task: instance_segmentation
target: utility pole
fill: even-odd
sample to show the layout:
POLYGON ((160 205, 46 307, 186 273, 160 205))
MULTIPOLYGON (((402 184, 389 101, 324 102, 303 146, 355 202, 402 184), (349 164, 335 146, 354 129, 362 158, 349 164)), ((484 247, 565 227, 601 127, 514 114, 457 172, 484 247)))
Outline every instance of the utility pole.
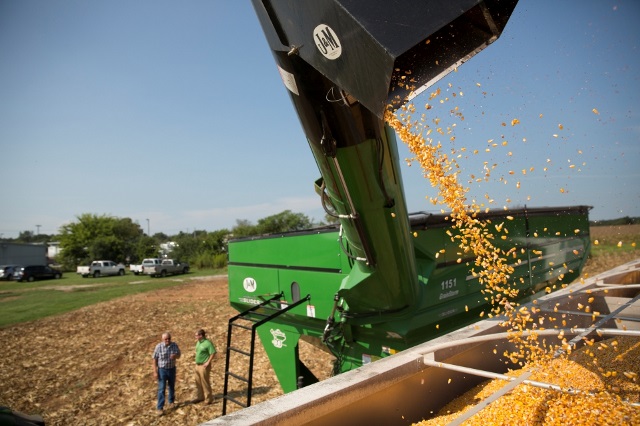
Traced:
POLYGON ((37 230, 36 235, 36 236, 39 235, 39 230, 41 226, 42 225, 36 225, 37 230))
POLYGON ((150 221, 147 217, 146 222, 147 220, 148 233, 147 231, 149 237, 150 235, 150 221))

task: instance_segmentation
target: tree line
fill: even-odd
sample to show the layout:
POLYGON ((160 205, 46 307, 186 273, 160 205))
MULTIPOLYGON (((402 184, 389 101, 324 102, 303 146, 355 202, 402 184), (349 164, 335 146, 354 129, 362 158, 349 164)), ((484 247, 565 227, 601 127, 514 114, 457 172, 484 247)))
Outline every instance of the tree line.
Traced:
POLYGON ((604 220, 594 221, 590 221, 590 226, 608 226, 629 225, 640 224, 640 217, 632 217, 626 216, 621 218, 616 219, 604 220))
POLYGON ((6 241, 33 243, 59 242, 61 250, 55 261, 66 270, 75 270, 76 266, 87 264, 94 260, 103 259, 129 264, 139 263, 145 258, 168 256, 188 262, 194 268, 224 268, 227 262, 227 246, 230 239, 283 232, 303 230, 321 224, 315 224, 306 215, 286 210, 280 213, 260 219, 255 225, 247 220, 238 220, 233 228, 213 231, 197 230, 187 233, 183 232, 170 236, 163 233, 157 233, 152 236, 145 234, 144 229, 132 219, 86 213, 77 216, 75 221, 62 226, 56 235, 34 234, 30 231, 21 232, 18 238, 6 241))

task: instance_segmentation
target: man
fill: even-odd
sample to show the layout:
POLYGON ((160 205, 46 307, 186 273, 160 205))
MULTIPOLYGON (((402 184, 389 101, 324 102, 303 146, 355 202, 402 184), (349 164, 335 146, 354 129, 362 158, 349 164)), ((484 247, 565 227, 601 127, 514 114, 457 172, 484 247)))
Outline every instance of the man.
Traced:
POLYGON ((181 352, 177 344, 171 341, 171 335, 168 331, 162 334, 162 342, 156 345, 153 355, 154 377, 157 381, 158 385, 157 396, 157 415, 162 416, 165 402, 165 390, 168 383, 168 396, 169 408, 173 407, 175 400, 176 361, 181 356, 181 352))
POLYGON ((215 357, 216 351, 214 344, 206 338, 205 330, 201 329, 196 332, 195 336, 197 340, 195 348, 195 380, 197 392, 197 397, 191 402, 196 403, 204 401, 208 405, 213 402, 213 397, 210 382, 211 363, 215 357))

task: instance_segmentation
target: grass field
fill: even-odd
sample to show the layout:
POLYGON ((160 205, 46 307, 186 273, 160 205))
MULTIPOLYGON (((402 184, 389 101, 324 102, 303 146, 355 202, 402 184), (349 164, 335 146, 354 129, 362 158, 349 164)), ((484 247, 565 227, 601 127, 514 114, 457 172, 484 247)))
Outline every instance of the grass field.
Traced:
POLYGON ((0 303, 2 303, 2 314, 0 318, 0 327, 34 320, 71 311, 83 307, 125 296, 181 285, 185 282, 201 277, 226 274, 226 270, 197 270, 185 275, 179 275, 162 278, 153 278, 148 276, 128 274, 121 276, 94 278, 84 278, 74 273, 68 273, 58 280, 46 280, 30 282, 0 282, 0 303))
POLYGON ((592 276, 608 270, 625 263, 640 258, 640 251, 637 243, 640 243, 640 225, 618 225, 616 226, 599 226, 590 228, 590 232, 592 244, 591 249, 591 256, 583 272, 583 275, 592 276))

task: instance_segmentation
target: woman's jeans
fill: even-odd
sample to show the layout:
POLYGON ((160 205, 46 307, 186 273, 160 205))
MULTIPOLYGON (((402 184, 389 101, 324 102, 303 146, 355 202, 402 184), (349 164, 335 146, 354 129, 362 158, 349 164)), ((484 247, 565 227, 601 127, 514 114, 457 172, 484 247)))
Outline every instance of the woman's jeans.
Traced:
POLYGON ((175 399, 175 389, 176 371, 176 367, 172 368, 158 368, 158 381, 157 404, 157 409, 162 410, 165 404, 165 392, 166 386, 168 383, 168 400, 169 404, 174 403, 175 399))

